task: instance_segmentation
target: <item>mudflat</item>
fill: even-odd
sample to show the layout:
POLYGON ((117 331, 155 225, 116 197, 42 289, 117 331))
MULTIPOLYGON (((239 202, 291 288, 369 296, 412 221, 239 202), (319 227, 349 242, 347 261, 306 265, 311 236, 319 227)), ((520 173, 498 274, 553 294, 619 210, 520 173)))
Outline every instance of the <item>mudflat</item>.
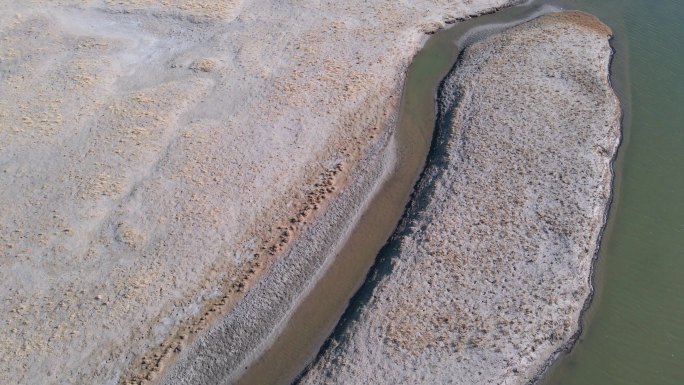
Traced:
POLYGON ((0 2, 0 259, 0 382, 22 384, 143 383, 160 379, 164 373, 181 380, 193 366, 193 350, 212 344, 209 331, 231 322, 235 355, 223 355, 220 373, 233 373, 283 317, 353 224, 366 195, 374 190, 395 150, 390 143, 405 68, 428 34, 451 22, 515 3, 510 0, 445 1, 423 0, 401 3, 392 1, 296 2, 249 0, 215 1, 65 1, 0 2), (263 293, 279 292, 268 312, 252 311, 265 303, 263 293))
POLYGON ((399 249, 393 257, 391 273, 382 276, 355 318, 339 333, 300 379, 300 384, 526 384, 534 380, 563 348, 574 341, 582 309, 591 291, 590 276, 611 196, 612 162, 620 140, 620 106, 609 80, 611 30, 591 15, 578 12, 550 13, 467 46, 440 91, 440 115, 436 142, 414 199, 425 204, 415 205, 397 234, 399 249))

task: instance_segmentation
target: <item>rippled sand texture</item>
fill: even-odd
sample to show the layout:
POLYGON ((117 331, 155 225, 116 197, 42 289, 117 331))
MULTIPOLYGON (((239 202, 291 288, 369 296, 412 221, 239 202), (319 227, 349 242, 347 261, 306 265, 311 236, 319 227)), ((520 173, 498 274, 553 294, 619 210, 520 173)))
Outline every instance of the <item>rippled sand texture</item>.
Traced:
POLYGON ((301 384, 524 384, 534 378, 577 331, 579 315, 590 290, 591 264, 596 251, 611 191, 611 162, 619 142, 620 105, 609 84, 610 30, 591 15, 574 12, 546 15, 467 47, 443 88, 440 101, 443 130, 438 133, 438 147, 444 150, 444 159, 433 159, 420 183, 418 198, 428 201, 423 211, 411 213, 392 272, 381 280, 358 317, 309 370, 301 384))
MULTIPOLYGON (((229 312, 306 226, 319 217, 347 180, 362 171, 354 168, 370 146, 387 147, 405 67, 425 38, 425 34, 457 19, 507 5, 512 0, 445 1, 423 0, 401 3, 393 1, 295 2, 247 0, 217 1, 64 1, 1 1, 0 28, 0 356, 0 383, 43 384, 142 382, 153 377, 208 326, 229 312)), ((278 321, 251 314, 250 324, 278 321)), ((305 275, 312 277, 317 266, 312 265, 305 275)), ((342 237, 343 230, 325 236, 342 237)), ((379 157, 374 167, 383 168, 379 157)))

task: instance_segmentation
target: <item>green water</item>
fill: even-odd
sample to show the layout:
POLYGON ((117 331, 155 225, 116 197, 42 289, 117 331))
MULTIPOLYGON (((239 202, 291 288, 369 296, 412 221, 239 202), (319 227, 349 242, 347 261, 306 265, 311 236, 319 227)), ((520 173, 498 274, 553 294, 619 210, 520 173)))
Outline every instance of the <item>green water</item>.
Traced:
POLYGON ((595 278, 596 294, 584 322, 585 328, 580 340, 571 353, 560 360, 540 384, 547 385, 684 385, 684 0, 577 0, 564 2, 565 7, 585 10, 594 14, 613 28, 615 35, 612 44, 616 51, 613 66, 613 79, 625 111, 625 137, 616 165, 615 197, 597 265, 595 278))

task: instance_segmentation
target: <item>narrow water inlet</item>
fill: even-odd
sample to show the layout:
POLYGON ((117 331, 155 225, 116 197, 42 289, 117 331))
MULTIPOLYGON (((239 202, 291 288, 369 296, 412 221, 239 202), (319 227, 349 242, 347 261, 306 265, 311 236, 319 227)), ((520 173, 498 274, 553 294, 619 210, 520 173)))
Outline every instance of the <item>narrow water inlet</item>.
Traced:
POLYGON ((394 231, 407 206, 411 192, 424 166, 429 151, 436 122, 436 97, 439 86, 453 66, 462 48, 472 41, 558 9, 542 5, 538 2, 529 2, 524 5, 508 8, 461 22, 430 37, 423 48, 414 58, 406 74, 398 122, 394 136, 397 146, 396 163, 344 245, 331 264, 300 303, 280 334, 258 359, 251 363, 237 382, 239 384, 289 384, 316 355, 326 339, 335 328, 351 299, 364 282, 381 249, 394 231))

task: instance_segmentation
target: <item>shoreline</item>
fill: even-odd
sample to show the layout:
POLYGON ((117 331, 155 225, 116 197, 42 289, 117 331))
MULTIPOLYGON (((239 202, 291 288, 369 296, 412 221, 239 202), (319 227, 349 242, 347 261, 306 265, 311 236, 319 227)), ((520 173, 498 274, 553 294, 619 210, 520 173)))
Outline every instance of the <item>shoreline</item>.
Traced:
MULTIPOLYGON (((569 347, 571 347, 581 331, 581 321, 580 321, 577 328, 573 333, 570 339, 564 344, 556 350, 547 358, 539 371, 536 372, 536 374, 531 374, 528 380, 524 380, 524 383, 533 383, 539 379, 543 375, 550 365, 552 365, 557 359, 562 352, 569 347)), ((594 266, 598 253, 598 248, 600 244, 600 241, 603 235, 603 232, 607 223, 607 216, 610 209, 610 202, 605 207, 601 215, 601 218, 596 219, 600 222, 601 226, 600 227, 599 236, 594 247, 594 252, 590 260, 590 272, 587 278, 589 285, 589 289, 594 288, 592 283, 594 266)), ((612 191, 614 176, 613 166, 616 154, 616 152, 614 152, 609 162, 610 172, 610 177, 607 183, 609 194, 610 199, 612 200, 612 191)), ((345 331, 336 330, 335 334, 331 337, 335 341, 334 345, 342 344, 347 343, 344 335, 345 331)), ((582 309, 579 316, 580 320, 586 309, 591 302, 591 294, 582 301, 582 309)), ((419 190, 422 188, 426 188, 425 186, 430 184, 439 178, 435 177, 428 181, 421 178, 419 190)), ((324 354, 324 349, 322 349, 317 360, 319 365, 320 366, 320 361, 326 361, 322 359, 324 354)), ((300 380, 306 377, 308 373, 311 369, 311 366, 306 373, 300 376, 300 380)), ((345 358, 336 355, 334 360, 344 360, 345 358)), ((326 342, 326 346, 330 349, 331 340, 330 339, 326 342)), ((433 171, 433 176, 438 176, 439 171, 433 171)), ((622 116, 621 109, 619 112, 618 123, 622 116)), ((325 370, 334 370, 334 368, 324 365, 327 369, 325 370)), ((364 346, 356 346, 356 349, 364 349, 364 346)), ((345 361, 349 364, 354 364, 355 361, 345 361)), ((373 270, 377 273, 377 263, 373 270)), ((618 127, 618 131, 621 131, 620 124, 618 127)), ((396 232, 393 237, 398 236, 396 232)), ((359 376, 359 371, 355 373, 359 376)), ((306 383, 305 381, 299 381, 302 383, 306 383)), ((608 88, 612 87, 609 83, 608 88)), ((322 369, 319 366, 318 371, 322 369)), ((611 63, 612 61, 612 53, 611 55, 611 63)), ((619 141, 616 146, 616 148, 619 144, 619 141)), ((404 225, 405 226, 411 223, 409 223, 404 225)), ((620 136, 619 132, 617 136, 620 136)), ((412 201, 412 204, 416 203, 412 201)), ((331 359, 328 356, 327 359, 331 359)), ((358 344, 358 341, 355 343, 358 344)), ((452 76, 450 73, 450 77, 452 76)), ((610 82, 610 78, 608 81, 610 82)), ((380 273, 381 275, 384 273, 380 273)))
MULTIPOLYGON (((602 225, 600 231, 596 244, 594 254, 591 261, 591 266, 589 278, 589 294, 584 303, 580 312, 578 320, 578 326, 576 330, 565 345, 558 348, 546 361, 536 376, 530 379, 527 385, 538 385, 544 380, 545 376, 563 356, 569 353, 579 341, 584 331, 585 315, 591 308, 595 293, 595 277, 596 269, 600 253, 600 249, 607 227, 609 224, 610 214, 614 208, 616 174, 615 167, 616 162, 624 143, 624 121, 626 117, 623 101, 616 95, 619 101, 620 108, 618 141, 610 163, 610 193, 602 221, 602 225)), ((615 56, 615 50, 611 43, 614 37, 612 35, 609 40, 612 50, 608 67, 608 80, 610 88, 615 91, 613 84, 613 68, 615 56)))

